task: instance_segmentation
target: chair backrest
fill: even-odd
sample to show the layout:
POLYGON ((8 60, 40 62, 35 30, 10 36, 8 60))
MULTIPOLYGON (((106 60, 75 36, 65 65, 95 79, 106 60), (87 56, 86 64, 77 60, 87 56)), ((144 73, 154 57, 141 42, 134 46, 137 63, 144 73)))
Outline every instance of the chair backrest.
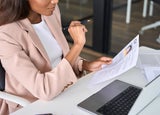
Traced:
POLYGON ((31 103, 32 102, 30 102, 24 98, 22 97, 17 96, 13 94, 10 94, 6 92, 4 92, 5 86, 5 70, 2 66, 1 61, 0 62, 0 99, 8 100, 8 101, 19 104, 20 105, 23 107, 31 103))
POLYGON ((5 88, 5 71, 3 67, 2 68, 1 60, 0 62, 0 91, 3 91, 5 88))

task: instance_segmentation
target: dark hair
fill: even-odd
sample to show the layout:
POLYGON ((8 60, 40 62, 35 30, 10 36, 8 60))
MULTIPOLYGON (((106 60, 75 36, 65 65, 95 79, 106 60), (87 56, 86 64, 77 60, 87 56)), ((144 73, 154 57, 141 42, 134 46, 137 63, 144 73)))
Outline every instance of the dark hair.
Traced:
POLYGON ((29 16, 30 8, 28 0, 0 0, 0 26, 6 24, 16 21, 26 18, 27 18, 28 14, 29 16))

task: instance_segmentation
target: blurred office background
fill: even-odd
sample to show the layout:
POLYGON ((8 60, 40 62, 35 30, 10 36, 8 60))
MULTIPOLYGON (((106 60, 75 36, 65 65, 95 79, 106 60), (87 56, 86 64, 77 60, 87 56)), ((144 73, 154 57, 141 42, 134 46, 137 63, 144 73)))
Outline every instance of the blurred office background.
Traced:
MULTIPOLYGON (((148 16, 149 10, 150 0, 148 0, 148 4, 147 6, 148 8, 146 17, 142 16, 144 0, 132 0, 131 9, 130 23, 126 23, 127 0, 60 0, 59 2, 59 6, 61 11, 62 17, 62 25, 65 26, 72 20, 79 20, 88 19, 93 20, 86 24, 86 26, 88 30, 87 35, 86 33, 87 41, 85 47, 81 55, 82 55, 87 58, 93 58, 93 59, 102 55, 109 55, 113 56, 115 55, 128 43, 139 33, 142 27, 160 20, 160 4, 154 4, 153 11, 153 16, 148 16)), ((154 28, 144 31, 143 34, 140 34, 140 46, 146 46, 157 49, 160 49, 160 44, 155 40, 159 37, 160 31, 160 27, 156 27, 158 28, 154 28)), ((64 31, 68 41, 72 44, 72 40, 70 38, 67 31, 64 31)))

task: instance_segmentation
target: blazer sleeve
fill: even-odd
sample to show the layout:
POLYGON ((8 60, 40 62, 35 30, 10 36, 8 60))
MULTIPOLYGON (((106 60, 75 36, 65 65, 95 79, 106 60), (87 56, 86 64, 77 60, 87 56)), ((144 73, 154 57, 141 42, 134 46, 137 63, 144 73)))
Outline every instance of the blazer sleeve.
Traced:
MULTIPOLYGON (((7 88, 12 85, 12 88, 15 81, 17 84, 16 88, 18 89, 19 85, 24 87, 26 89, 33 95, 37 98, 45 100, 50 100, 52 99, 60 93, 67 87, 77 81, 77 78, 72 68, 66 59, 64 57, 62 60, 57 66, 57 67, 49 71, 45 72, 41 72, 37 67, 33 60, 28 56, 19 43, 6 33, 0 32, 0 57, 2 64, 6 71, 7 79, 11 79, 5 84, 7 84, 7 88)), ((37 61, 39 59, 38 55, 37 57, 37 61)), ((17 91, 18 93, 24 91, 17 91)))

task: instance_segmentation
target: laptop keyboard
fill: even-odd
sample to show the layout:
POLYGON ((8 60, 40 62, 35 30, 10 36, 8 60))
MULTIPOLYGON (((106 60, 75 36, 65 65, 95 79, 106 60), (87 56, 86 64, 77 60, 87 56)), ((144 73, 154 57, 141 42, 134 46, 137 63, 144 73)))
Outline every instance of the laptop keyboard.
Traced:
POLYGON ((134 103, 141 91, 142 90, 135 87, 131 86, 129 87, 125 90, 110 101, 108 102, 97 110, 97 112, 98 112, 104 115, 127 115, 129 111, 133 105, 134 103))

